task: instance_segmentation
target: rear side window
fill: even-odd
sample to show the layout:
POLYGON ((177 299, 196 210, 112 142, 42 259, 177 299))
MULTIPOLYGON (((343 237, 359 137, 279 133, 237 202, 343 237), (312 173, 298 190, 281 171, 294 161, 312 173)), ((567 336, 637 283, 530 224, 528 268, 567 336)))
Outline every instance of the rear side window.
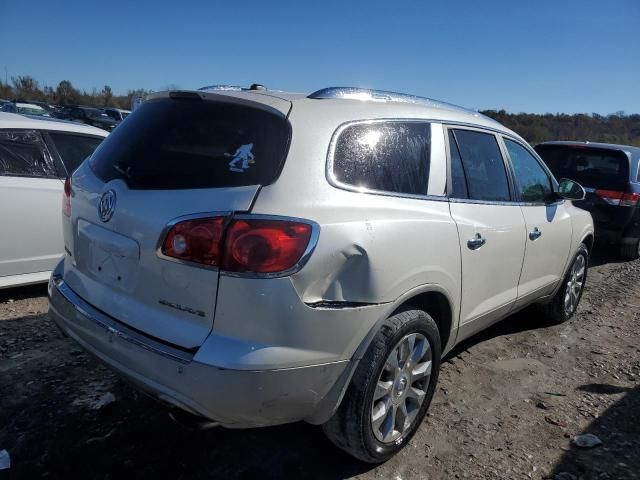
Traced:
POLYGON ((61 158, 68 173, 72 173, 84 160, 93 153, 102 140, 102 137, 97 137, 54 132, 49 132, 49 136, 52 140, 61 158))
POLYGON ((619 151, 592 147, 565 145, 539 145, 534 148, 545 162, 556 178, 568 178, 588 187, 616 190, 624 189, 629 181, 629 159, 623 152, 619 151))
POLYGON ((429 179, 431 146, 431 124, 424 122, 376 122, 349 125, 338 135, 333 154, 333 175, 338 182, 355 187, 394 193, 417 195, 427 195, 429 179))
POLYGON ((522 201, 536 203, 544 203, 550 199, 553 192, 551 180, 536 158, 524 147, 518 143, 505 138, 505 143, 513 168, 515 178, 518 186, 522 201))
POLYGON ((90 165, 97 176, 106 182, 116 178, 123 179, 131 189, 185 189, 230 187, 271 184, 279 176, 289 145, 290 127, 286 119, 270 112, 244 106, 195 100, 158 99, 145 102, 121 125, 106 138, 91 158, 90 165))
POLYGON ((56 177, 56 170, 52 159, 39 132, 35 130, 0 130, 0 175, 35 177, 56 177))
POLYGON ((510 201, 510 196, 506 170, 502 155, 495 136, 492 134, 469 130, 455 129, 453 133, 461 160, 466 180, 466 185, 469 199, 488 201, 510 201))

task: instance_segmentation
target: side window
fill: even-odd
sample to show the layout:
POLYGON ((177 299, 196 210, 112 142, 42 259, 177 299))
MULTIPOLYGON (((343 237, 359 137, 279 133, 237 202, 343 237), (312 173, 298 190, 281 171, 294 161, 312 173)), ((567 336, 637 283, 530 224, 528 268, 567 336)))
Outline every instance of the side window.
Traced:
POLYGON ((453 132, 459 151, 465 176, 469 199, 488 201, 510 201, 510 196, 507 175, 502 155, 495 136, 492 134, 469 130, 455 129, 453 132))
POLYGON ((419 195, 427 195, 429 179, 431 147, 431 124, 424 122, 386 122, 356 124, 346 127, 340 134, 336 142, 333 157, 333 172, 336 180, 344 184, 380 191, 419 195))
POLYGON ((451 163, 451 181, 452 179, 451 191, 448 195, 452 198, 468 198, 468 191, 461 157, 453 132, 450 130, 448 134, 451 163))
POLYGON ((103 138, 97 137, 71 134, 67 133, 53 132, 49 132, 49 136, 53 142, 65 166, 67 172, 70 174, 89 156, 90 156, 101 142, 103 138))
POLYGON ((52 159, 39 132, 35 130, 0 130, 0 175, 35 177, 56 177, 56 172, 55 167, 52 159))
POLYGON ((536 159, 525 147, 514 141, 505 138, 504 140, 513 168, 520 195, 524 202, 543 203, 549 199, 553 192, 551 179, 536 159))

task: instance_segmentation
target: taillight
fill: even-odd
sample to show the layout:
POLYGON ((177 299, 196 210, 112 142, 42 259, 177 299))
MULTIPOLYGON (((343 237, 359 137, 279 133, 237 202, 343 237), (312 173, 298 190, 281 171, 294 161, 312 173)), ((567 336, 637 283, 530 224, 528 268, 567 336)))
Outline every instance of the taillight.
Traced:
POLYGON ((606 202, 611 205, 633 207, 637 205, 640 201, 640 193, 626 192, 615 191, 599 189, 595 191, 596 195, 602 199, 606 202))
POLYGON ((71 217, 71 205, 70 201, 72 190, 71 177, 66 177, 65 181, 62 202, 62 208, 63 214, 67 217, 71 217))
POLYGON ((291 269, 299 261, 308 245, 311 237, 312 228, 309 224, 298 222, 282 220, 255 220, 244 219, 232 221, 228 229, 225 244, 225 252, 222 267, 225 271, 238 272, 271 273, 282 272, 291 269))
POLYGON ((162 251, 164 255, 182 260, 213 266, 220 266, 221 247, 226 217, 214 217, 182 221, 173 226, 167 234, 163 243, 162 251))
POLYGON ((170 228, 163 242, 162 253, 166 256, 196 263, 212 266, 218 266, 225 271, 237 273, 246 273, 269 274, 286 272, 297 265, 311 241, 312 227, 309 223, 281 219, 241 218, 229 220, 226 216, 181 221, 170 228))

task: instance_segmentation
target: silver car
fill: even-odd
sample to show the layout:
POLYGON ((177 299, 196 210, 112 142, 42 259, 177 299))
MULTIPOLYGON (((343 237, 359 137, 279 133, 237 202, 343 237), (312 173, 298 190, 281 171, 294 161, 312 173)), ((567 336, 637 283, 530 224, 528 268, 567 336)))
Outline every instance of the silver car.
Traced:
POLYGON ((59 121, 46 117, 30 117, 9 113, 0 113, 0 217, 3 227, 3 237, 0 243, 0 288, 47 282, 53 269, 63 254, 62 228, 60 220, 60 199, 63 193, 65 178, 91 153, 108 133, 92 127, 59 121))
POLYGON ((524 139, 487 117, 450 105, 412 96, 347 88, 328 88, 309 95, 287 94, 254 86, 248 89, 215 88, 154 94, 128 117, 74 174, 63 202, 65 256, 55 270, 49 283, 50 314, 64 332, 105 363, 161 401, 198 418, 230 428, 265 426, 302 420, 323 426, 333 443, 366 462, 383 462, 402 448, 419 428, 434 394, 442 356, 457 343, 519 309, 536 302, 557 322, 567 321, 576 310, 586 278, 594 225, 588 212, 575 208, 570 200, 584 198, 583 188, 569 180, 558 183, 524 139))

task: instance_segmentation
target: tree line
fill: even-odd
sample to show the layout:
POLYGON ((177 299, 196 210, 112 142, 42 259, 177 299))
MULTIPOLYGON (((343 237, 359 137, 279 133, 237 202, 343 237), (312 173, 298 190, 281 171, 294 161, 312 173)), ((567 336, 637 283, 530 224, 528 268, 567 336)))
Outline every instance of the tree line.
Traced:
MULTIPOLYGON (((509 113, 504 110, 486 110, 480 112, 494 119, 516 132, 532 144, 550 140, 587 140, 595 142, 617 143, 640 146, 640 114, 627 115, 623 111, 608 115, 593 114, 551 114, 509 113)), ((41 87, 32 76, 16 76, 9 82, 0 81, 0 99, 10 99, 38 101, 54 104, 78 104, 97 107, 109 106, 130 109, 133 98, 151 93, 151 90, 139 89, 129 90, 126 95, 115 95, 110 86, 106 85, 100 90, 94 88, 90 91, 81 90, 73 86, 70 80, 62 80, 55 88, 47 85, 41 87)), ((174 85, 166 89, 177 89, 174 85)))
POLYGON ((606 116, 595 113, 589 114, 550 114, 509 113, 504 110, 487 110, 482 113, 496 120, 519 134, 531 144, 535 144, 550 140, 571 140, 613 143, 640 146, 640 114, 634 114, 628 115, 621 111, 606 116))
POLYGON ((77 89, 69 80, 61 80, 56 87, 45 85, 41 87, 38 81, 30 76, 11 77, 11 82, 4 82, 0 79, 0 99, 43 102, 53 105, 69 105, 73 104, 97 107, 115 107, 125 109, 131 108, 133 98, 149 94, 152 90, 140 89, 129 90, 126 95, 115 95, 108 84, 99 90, 95 88, 90 91, 77 89))

